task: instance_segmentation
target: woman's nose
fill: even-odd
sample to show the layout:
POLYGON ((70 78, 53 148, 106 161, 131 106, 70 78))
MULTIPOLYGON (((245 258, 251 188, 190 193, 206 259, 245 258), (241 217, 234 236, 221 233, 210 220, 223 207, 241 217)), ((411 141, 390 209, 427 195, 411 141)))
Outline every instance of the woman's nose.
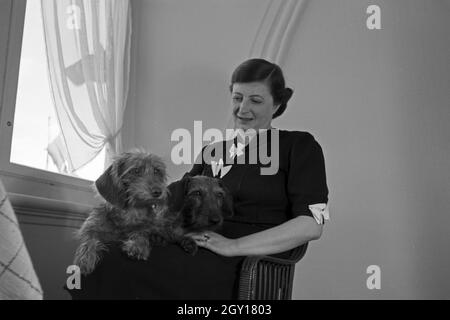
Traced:
POLYGON ((241 113, 245 113, 249 111, 250 109, 249 107, 250 105, 248 101, 249 100, 243 99, 239 105, 239 112, 241 113))

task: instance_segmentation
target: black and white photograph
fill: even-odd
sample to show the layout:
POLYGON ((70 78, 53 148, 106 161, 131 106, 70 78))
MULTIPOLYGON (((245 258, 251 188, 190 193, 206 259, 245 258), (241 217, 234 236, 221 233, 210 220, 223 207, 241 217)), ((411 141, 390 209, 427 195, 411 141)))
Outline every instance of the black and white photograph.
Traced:
POLYGON ((275 300, 307 301, 316 300, 450 300, 450 0, 0 0, 0 300, 123 300, 174 301, 169 315, 201 317, 236 315, 270 316, 277 314, 275 300))

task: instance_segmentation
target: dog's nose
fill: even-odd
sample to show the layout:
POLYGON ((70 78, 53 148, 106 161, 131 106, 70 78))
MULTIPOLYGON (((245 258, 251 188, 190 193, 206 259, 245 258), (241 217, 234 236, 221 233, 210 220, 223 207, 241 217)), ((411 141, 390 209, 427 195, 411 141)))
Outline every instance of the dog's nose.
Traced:
POLYGON ((216 224, 217 222, 218 224, 221 220, 221 217, 219 216, 211 216, 210 218, 209 216, 209 221, 216 224))
POLYGON ((151 194, 152 194, 153 197, 157 198, 161 196, 162 192, 161 190, 153 190, 151 194))

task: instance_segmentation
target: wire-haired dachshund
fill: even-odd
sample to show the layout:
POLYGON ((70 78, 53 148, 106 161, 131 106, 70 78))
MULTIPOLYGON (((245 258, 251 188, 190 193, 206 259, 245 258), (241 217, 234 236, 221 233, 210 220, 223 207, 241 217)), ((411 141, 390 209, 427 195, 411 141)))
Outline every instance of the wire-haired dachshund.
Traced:
POLYGON ((102 251, 107 251, 107 244, 113 242, 119 242, 124 252, 130 257, 137 259, 146 260, 149 256, 152 245, 163 245, 169 242, 179 243, 189 254, 196 254, 197 246, 194 240, 185 234, 192 232, 200 232, 206 230, 215 230, 221 226, 223 219, 223 215, 231 215, 233 211, 232 199, 220 180, 203 176, 191 177, 186 177, 166 187, 166 168, 164 162, 157 156, 142 151, 125 153, 116 158, 112 164, 95 182, 95 186, 100 196, 104 199, 103 203, 92 211, 78 232, 78 237, 81 242, 75 254, 74 263, 79 266, 82 273, 87 274, 92 272, 100 260, 102 251))

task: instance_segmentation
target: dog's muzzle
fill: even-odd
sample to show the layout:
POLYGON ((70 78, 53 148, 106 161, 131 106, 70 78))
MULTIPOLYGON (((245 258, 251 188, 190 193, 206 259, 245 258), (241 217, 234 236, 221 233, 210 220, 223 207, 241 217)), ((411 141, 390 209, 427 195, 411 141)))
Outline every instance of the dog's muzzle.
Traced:
POLYGON ((158 214, 164 210, 166 206, 165 205, 166 202, 164 197, 160 197, 160 198, 149 201, 148 206, 150 209, 151 207, 151 212, 155 214, 158 214))

